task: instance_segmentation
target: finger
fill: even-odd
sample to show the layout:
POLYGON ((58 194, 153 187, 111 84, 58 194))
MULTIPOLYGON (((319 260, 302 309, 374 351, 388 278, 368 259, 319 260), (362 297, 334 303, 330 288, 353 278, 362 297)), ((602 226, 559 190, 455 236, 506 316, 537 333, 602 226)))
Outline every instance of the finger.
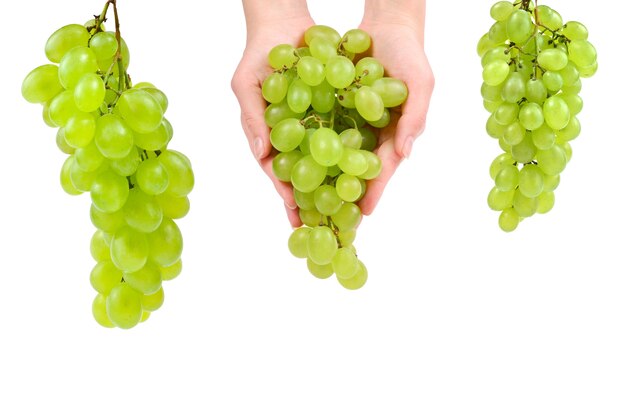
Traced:
POLYGON ((387 184, 397 168, 403 160, 402 156, 396 153, 393 141, 386 141, 378 148, 377 153, 382 163, 382 170, 379 176, 367 183, 367 190, 365 195, 359 203, 361 210, 364 215, 369 215, 373 212, 379 201, 387 184))
POLYGON ((292 227, 295 228, 302 226, 302 222, 300 218, 299 213, 297 209, 292 209, 285 205, 285 209, 287 213, 288 219, 292 227))
POLYGON ((236 96, 242 112, 241 117, 241 122, 249 142, 251 149, 257 160, 259 160, 269 155, 271 149, 271 145, 269 141, 269 129, 266 124, 264 118, 264 112, 266 104, 261 92, 261 85, 259 80, 255 75, 253 70, 248 69, 245 57, 239 65, 232 80, 231 85, 232 89, 236 96))
POLYGON ((422 68, 422 75, 405 80, 409 93, 407 99, 402 108, 402 115, 398 122, 395 140, 395 149, 397 153, 405 158, 409 157, 411 152, 413 143, 418 136, 421 135, 425 128, 426 118, 432 93, 434 86, 434 78, 425 56, 423 57, 422 68))

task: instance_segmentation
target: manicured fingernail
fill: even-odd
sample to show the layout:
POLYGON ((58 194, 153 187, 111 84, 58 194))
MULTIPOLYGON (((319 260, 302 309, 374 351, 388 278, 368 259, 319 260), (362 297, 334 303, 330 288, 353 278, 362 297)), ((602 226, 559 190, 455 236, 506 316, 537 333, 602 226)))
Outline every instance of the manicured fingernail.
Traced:
POLYGON ((285 203, 288 208, 292 210, 295 210, 297 208, 297 204, 293 203, 294 204, 288 203, 287 202, 285 203))
POLYGON ((255 138, 253 143, 255 158, 256 156, 257 160, 261 159, 263 154, 264 149, 263 148, 263 143, 260 137, 256 137, 258 138, 255 138))
POLYGON ((413 143, 415 139, 416 138, 409 136, 405 141, 405 143, 402 150, 404 158, 409 158, 409 157, 411 153, 413 143))

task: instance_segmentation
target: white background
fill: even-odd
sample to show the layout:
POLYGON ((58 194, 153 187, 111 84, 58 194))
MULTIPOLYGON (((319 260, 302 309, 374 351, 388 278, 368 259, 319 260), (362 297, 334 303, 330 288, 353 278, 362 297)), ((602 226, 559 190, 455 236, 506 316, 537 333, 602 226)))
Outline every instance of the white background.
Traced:
MULTIPOLYGON (((198 184, 191 195, 192 211, 180 224, 185 240, 183 275, 165 284, 166 304, 145 323, 130 331, 101 329, 91 318, 90 251, 89 198, 64 195, 57 181, 63 157, 54 144, 55 132, 42 123, 39 107, 26 103, 20 96, 21 80, 31 69, 45 62, 44 43, 53 31, 66 23, 81 23, 101 11, 102 1, 40 1, 4 3, 2 23, 0 203, 0 416, 9 418, 43 416, 84 417, 498 417, 626 417, 626 312, 624 158, 626 151, 624 130, 622 42, 618 35, 626 8, 621 2, 554 0, 550 4, 566 18, 585 22, 599 53, 600 69, 594 79, 583 80, 582 136, 573 143, 574 156, 563 175, 553 212, 528 219, 512 235, 501 232, 485 198, 492 185, 487 166, 500 151, 483 129, 487 117, 479 93, 481 69, 474 44, 489 27, 491 1, 428 1, 426 47, 437 80, 426 131, 415 144, 412 157, 398 170, 375 213, 362 222, 356 244, 371 276, 361 291, 347 292, 333 280, 315 280, 285 246, 290 230, 279 197, 252 158, 239 124, 239 109, 229 83, 244 46, 245 28, 240 1, 120 1, 122 32, 132 51, 130 73, 134 81, 151 81, 165 91, 171 101, 167 115, 176 132, 172 145, 192 158, 198 184)), ((359 24, 363 1, 309 1, 314 19, 344 31, 359 24)))

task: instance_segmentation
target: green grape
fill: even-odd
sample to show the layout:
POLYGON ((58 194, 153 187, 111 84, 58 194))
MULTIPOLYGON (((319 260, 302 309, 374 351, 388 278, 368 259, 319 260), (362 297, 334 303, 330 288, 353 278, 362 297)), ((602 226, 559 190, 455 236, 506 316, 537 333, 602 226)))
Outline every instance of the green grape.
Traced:
POLYGON ((536 6, 535 13, 537 17, 537 21, 542 25, 553 31, 558 30, 563 24, 562 18, 559 13, 549 7, 545 5, 536 6))
POLYGON ((106 299, 106 312, 112 323, 116 326, 123 329, 129 329, 138 324, 142 316, 141 295, 125 283, 122 283, 113 289, 106 299))
POLYGON ((95 124, 95 142, 102 155, 110 159, 118 159, 127 156, 133 148, 134 144, 133 132, 129 126, 120 116, 113 114, 106 114, 98 118, 95 124))
POLYGON ((506 26, 506 22, 496 22, 490 27, 489 34, 489 39, 492 43, 497 45, 505 42, 507 38, 506 26))
POLYGON ((501 45, 493 48, 487 51, 481 58, 481 64, 483 68, 488 64, 495 61, 509 61, 511 58, 510 50, 505 45, 501 45))
POLYGON ((353 63, 347 58, 343 56, 332 56, 327 61, 325 70, 326 72, 326 79, 331 86, 338 89, 346 88, 354 81, 355 75, 355 68, 353 63))
POLYGON ((527 132, 522 141, 518 144, 511 146, 511 154, 514 159, 518 162, 523 164, 530 163, 533 159, 537 150, 533 143, 531 133, 527 132))
POLYGON ((172 280, 180 275, 183 266, 182 263, 182 259, 178 259, 174 264, 165 267, 161 267, 161 276, 163 281, 172 280))
MULTIPOLYGON (((98 60, 98 66, 102 72, 114 75, 115 77, 119 77, 119 66, 115 60, 115 53, 114 56, 107 59, 98 60)), ((130 61, 130 53, 127 45, 124 38, 120 38, 120 49, 122 66, 124 70, 128 69, 130 61)))
POLYGON ((68 121, 78 110, 75 105, 72 91, 66 90, 55 96, 50 102, 48 111, 50 119, 55 126, 64 127, 68 121))
POLYGON ((157 159, 165 169, 167 173, 168 181, 167 192, 175 196, 181 197, 186 196, 190 193, 194 186, 195 182, 194 174, 188 158, 180 152, 169 149, 162 152, 157 159))
POLYGON ((133 137, 135 145, 145 150, 152 151, 160 150, 166 147, 171 138, 168 127, 169 123, 167 120, 163 119, 160 125, 153 131, 146 133, 134 133, 133 137))
POLYGON ((569 55, 569 59, 576 65, 581 68, 587 67, 592 65, 596 62, 597 58, 597 53, 594 47, 591 43, 586 40, 573 40, 568 44, 569 55))
POLYGON ((111 321, 108 316, 106 309, 106 303, 107 297, 99 293, 94 299, 92 306, 92 313, 94 318, 98 324, 104 327, 109 328, 114 328, 115 326, 111 321))
POLYGON ((89 34, 84 26, 77 24, 69 24, 59 29, 52 34, 47 41, 45 47, 45 53, 50 62, 59 63, 64 55, 73 48, 78 46, 85 47, 88 45, 89 39, 89 34))
POLYGON ((296 79, 290 84, 287 95, 287 101, 289 106, 295 113, 299 113, 304 112, 308 109, 311 104, 312 96, 312 92, 310 86, 300 79, 296 79))
POLYGON ((332 260, 332 268, 339 279, 340 278, 352 278, 357 272, 359 266, 358 264, 358 260, 354 252, 349 249, 344 247, 345 248, 339 248, 332 260))
POLYGON ((486 100, 493 101, 501 101, 501 96, 502 86, 500 85, 495 86, 491 86, 483 82, 481 86, 481 97, 486 100))
POLYGON ((355 96, 355 106, 361 116, 368 121, 376 121, 382 118, 385 109, 385 105, 381 97, 374 89, 367 86, 362 86, 357 92, 355 96))
POLYGON ((310 273, 315 277, 321 279, 326 279, 332 276, 333 272, 333 268, 331 264, 320 265, 316 263, 309 258, 307 260, 307 267, 310 273))
POLYGON ((315 263, 319 265, 325 265, 331 263, 332 259, 337 251, 338 247, 336 239, 334 234, 330 228, 326 226, 315 226, 310 232, 307 243, 308 254, 310 259, 315 263))
POLYGON ((509 1, 499 1, 491 7, 490 14, 493 19, 497 21, 506 21, 511 14, 515 9, 513 4, 509 1))
POLYGON ((161 225, 153 232, 147 235, 150 251, 150 259, 160 266, 165 267, 174 264, 180 257, 182 253, 183 245, 182 235, 178 227, 174 221, 168 218, 163 218, 161 225))
POLYGON ((299 208, 306 210, 310 210, 315 209, 314 192, 304 193, 299 190, 294 189, 294 198, 296 203, 299 208))
POLYGON ((307 227, 303 227, 294 230, 290 236, 288 242, 288 246, 289 250, 295 257, 304 259, 308 257, 308 249, 307 245, 311 229, 307 227))
POLYGON ((345 247, 351 245, 354 241, 356 237, 356 229, 352 229, 352 230, 343 231, 339 231, 337 235, 337 237, 342 246, 345 247))
POLYGON ((567 126, 561 130, 556 133, 556 138, 559 143, 563 143, 575 139, 580 134, 581 128, 579 120, 574 116, 572 116, 567 126))
POLYGON ((504 83, 502 90, 502 99, 507 102, 512 103, 516 103, 524 97, 525 93, 525 82, 522 75, 518 72, 512 72, 508 77, 504 83))
POLYGON ((559 72, 546 71, 543 75, 542 81, 548 91, 552 92, 556 92, 560 90, 563 86, 563 79, 559 72))
POLYGON ((74 90, 74 98, 77 109, 83 112, 92 112, 98 109, 104 100, 105 96, 105 87, 104 82, 101 77, 93 73, 89 73, 82 76, 77 83, 74 90))
POLYGON ((341 158, 343 153, 343 145, 339 136, 336 132, 329 128, 320 128, 311 136, 310 143, 310 147, 311 155, 317 163, 323 166, 329 167, 337 164, 341 158))
POLYGON ((554 206, 555 200, 555 194, 551 191, 545 191, 537 197, 538 204, 537 209, 537 213, 542 214, 548 213, 554 206))
POLYGON ((148 159, 141 162, 137 168, 136 173, 136 180, 138 185, 145 194, 152 195, 157 195, 163 193, 167 188, 169 184, 169 176, 166 169, 158 158, 154 159, 148 159))
POLYGON ((560 96, 551 96, 543 103, 543 112, 546 124, 551 128, 555 130, 563 129, 568 123, 570 118, 570 113, 566 102, 560 96))
POLYGON ((144 312, 153 312, 159 309, 163 305, 164 301, 164 292, 162 287, 154 293, 141 295, 141 304, 144 312))
POLYGON ((556 138, 555 131, 544 123, 544 124, 532 132, 532 141, 536 148, 540 150, 544 150, 550 148, 554 145, 556 138))
POLYGON ((329 84, 325 79, 321 83, 311 88, 312 95, 311 98, 311 105, 316 112, 322 113, 326 113, 332 110, 335 104, 335 88, 329 84))
POLYGON ((530 13, 523 10, 517 10, 512 12, 506 22, 506 29, 508 38, 516 44, 524 44, 527 39, 533 34, 535 27, 531 19, 530 13))
POLYGON ((519 224, 520 220, 520 216, 513 207, 508 207, 504 209, 500 215, 499 220, 499 225, 502 230, 506 232, 511 232, 515 230, 519 224))
POLYGON ((490 86, 497 86, 503 83, 506 79, 509 74, 510 69, 506 61, 502 60, 495 60, 484 66, 482 75, 484 83, 490 86))
POLYGON ((340 89, 337 94, 337 99, 340 104, 345 108, 350 109, 355 109, 356 105, 355 101, 356 93, 359 89, 355 86, 352 85, 345 89, 340 89))
POLYGON ((560 95, 561 99, 566 103, 572 117, 578 114, 582 111, 583 106, 583 102, 580 96, 573 94, 564 94, 560 95))
POLYGON ((533 164, 526 164, 519 173, 519 192, 529 198, 537 197, 543 192, 543 175, 539 167, 533 164))
POLYGON ((116 174, 108 170, 98 174, 94 180, 91 189, 91 198, 95 207, 101 211, 108 213, 114 212, 122 208, 129 194, 129 187, 127 179, 116 174))
POLYGON ((77 112, 67 120, 65 125, 64 134, 67 144, 75 148, 84 147, 91 143, 96 132, 97 124, 91 113, 77 112))
POLYGON ((114 32, 98 32, 92 36, 89 42, 89 46, 95 55, 98 62, 107 61, 112 59, 116 53, 118 48, 118 44, 114 32))
POLYGON ((91 73, 95 73, 98 69, 98 64, 94 54, 87 46, 77 46, 66 53, 60 60, 58 72, 59 79, 62 85, 67 89, 73 89, 81 78, 86 74, 91 73))
POLYGON ((266 101, 273 103, 278 103, 282 101, 286 96, 289 85, 287 78, 284 74, 278 73, 273 73, 264 80, 262 87, 262 94, 266 101))
POLYGON ((305 135, 305 128, 297 118, 289 118, 281 121, 273 128, 270 134, 270 140, 274 148, 275 148, 279 151, 284 152, 292 151, 298 147, 305 135))
POLYGON ((50 100, 63 91, 63 87, 60 83, 58 77, 58 69, 57 65, 47 64, 38 67, 31 71, 25 78, 22 84, 21 91, 23 98, 31 103, 43 103, 50 100))
POLYGON ((363 139, 358 129, 351 128, 345 130, 341 132, 339 136, 341 140, 344 147, 353 149, 357 150, 361 148, 362 141, 363 139))
POLYGON ((515 164, 514 160, 509 153, 503 153, 494 159, 491 164, 489 169, 490 177, 494 180, 499 172, 506 166, 515 164))
POLYGON ((90 218, 93 225, 100 230, 106 233, 113 234, 122 226, 125 225, 125 221, 124 216, 122 211, 120 210, 113 212, 106 212, 102 211, 92 204, 90 208, 90 218))
POLYGON ((95 265, 90 274, 90 282, 92 286, 97 292, 106 296, 110 293, 113 288, 120 284, 123 278, 123 273, 109 260, 99 262, 95 265))
POLYGON ((187 196, 181 196, 183 197, 175 196, 167 193, 163 193, 155 196, 156 200, 161 207, 163 212, 163 216, 173 219, 179 219, 185 217, 188 213, 190 209, 190 204, 189 200, 187 196))
POLYGON ((305 57, 309 57, 311 56, 310 49, 307 47, 298 47, 300 48, 296 48, 296 55, 300 57, 301 58, 305 57))
POLYGON ((149 249, 148 238, 145 234, 128 226, 121 226, 115 233, 111 242, 111 259, 113 263, 117 268, 125 273, 137 271, 143 267, 148 259, 149 249))
POLYGON ((303 156, 302 152, 296 150, 292 150, 292 151, 280 153, 275 156, 272 162, 272 167, 274 175, 280 180, 288 183, 291 179, 291 172, 294 166, 303 156))
POLYGON ((349 202, 345 202, 336 213, 331 216, 333 222, 341 231, 345 230, 349 230, 353 229, 357 227, 361 220, 361 212, 360 208, 356 204, 349 202))
POLYGON ((541 106, 536 103, 527 103, 522 105, 519 112, 519 120, 521 125, 527 130, 535 130, 539 128, 543 125, 544 121, 543 111, 541 106))
POLYGON ((531 79, 526 82, 526 98, 529 102, 533 102, 542 105, 545 101, 547 97, 547 90, 544 84, 541 80, 531 79))
POLYGON ((161 287, 162 281, 160 268, 149 260, 141 269, 131 273, 124 273, 124 279, 127 284, 141 294, 152 294, 158 291, 161 287))
POLYGON ((368 276, 368 272, 364 264, 358 259, 358 264, 357 271, 353 277, 347 278, 341 278, 337 275, 338 282, 345 288, 349 290, 356 290, 362 287, 366 283, 368 276))
POLYGON ((384 77, 374 81, 371 85, 371 89, 380 95, 383 102, 384 106, 389 108, 401 105, 405 101, 408 96, 408 90, 405 83, 401 80, 389 77, 384 77))
POLYGON ((563 35, 564 35, 571 40, 587 40, 588 36, 588 31, 586 27, 582 23, 575 21, 568 21, 564 26, 562 30, 563 35))
MULTIPOLYGON (((164 114, 168 108, 169 102, 167 96, 160 90, 156 88, 152 87, 141 87, 141 89, 149 93, 157 102, 161 108, 164 114)), ((134 88, 140 88, 135 85, 134 88)))
POLYGON ((564 170, 567 163, 567 158, 563 149, 557 145, 555 145, 550 148, 537 151, 536 158, 539 167, 545 174, 553 176, 559 174, 564 170))
POLYGON ((299 209, 299 216, 304 225, 311 227, 313 227, 321 225, 322 215, 314 209, 313 210, 309 210, 299 209))
POLYGON ((338 195, 336 190, 334 186, 328 185, 322 185, 314 191, 314 198, 315 206, 318 212, 325 216, 329 216, 333 215, 338 212, 342 205, 342 199, 338 195))
POLYGON ((375 81, 382 78, 384 75, 384 68, 382 64, 377 59, 370 57, 364 57, 358 61, 355 67, 355 71, 356 77, 360 79, 360 84, 369 86, 375 81))
POLYGON ((306 155, 295 164, 292 170, 291 177, 291 181, 295 189, 305 193, 312 192, 324 181, 327 171, 327 167, 318 164, 311 155, 306 155))
POLYGON ((514 190, 519 184, 519 171, 516 165, 505 165, 495 177, 495 183, 498 190, 506 192, 514 190))
POLYGON ((544 192, 551 192, 555 190, 558 186, 560 182, 560 176, 559 174, 553 175, 548 175, 544 173, 543 180, 544 178, 544 189, 543 187, 544 192))
POLYGON ((310 56, 307 56, 300 59, 297 64, 297 73, 304 83, 311 87, 319 85, 325 78, 324 66, 321 61, 314 57, 310 56))
POLYGON ((90 243, 90 252, 93 259, 97 262, 110 261, 110 254, 109 241, 111 237, 107 238, 107 234, 103 231, 98 229, 92 236, 90 243))
POLYGON ((300 150, 303 155, 310 155, 310 138, 312 134, 317 130, 313 128, 309 128, 305 130, 305 135, 302 141, 298 147, 299 151, 300 150))
POLYGON ((124 218, 127 224, 141 232, 148 233, 152 232, 158 228, 163 218, 163 212, 161 207, 155 198, 142 192, 142 191, 135 188, 130 192, 123 209, 124 218))
POLYGON ((508 207, 511 207, 513 204, 513 199, 515 195, 515 190, 507 191, 500 191, 497 187, 493 187, 490 192, 487 199, 488 205, 492 210, 497 211, 501 211, 508 207))
POLYGON ((123 92, 119 98, 116 107, 120 115, 124 119, 131 129, 139 133, 147 133, 155 130, 161 124, 163 116, 163 111, 155 98, 147 92, 142 89, 131 89, 123 92))
POLYGON ((533 215, 536 213, 538 202, 536 197, 526 197, 519 189, 514 192, 513 207, 520 216, 525 218, 533 215))
POLYGON ((550 49, 546 49, 540 52, 537 57, 537 61, 540 66, 545 69, 551 71, 558 71, 563 69, 567 66, 568 62, 568 57, 565 51, 555 48, 550 49))
POLYGON ((305 44, 310 45, 313 39, 316 38, 324 39, 336 47, 341 40, 340 34, 334 29, 330 27, 323 25, 315 25, 310 27, 305 31, 304 36, 305 44))
POLYGON ((478 55, 478 56, 482 58, 487 52, 495 46, 495 44, 493 43, 489 37, 489 33, 485 33, 479 40, 477 44, 476 51, 478 55))
POLYGON ((570 61, 568 61, 567 65, 562 69, 559 72, 562 78, 564 86, 570 86, 574 84, 580 80, 580 73, 575 64, 570 61))
POLYGON ((81 169, 75 161, 74 162, 70 169, 70 179, 72 183, 76 189, 82 192, 86 192, 90 191, 93 185, 95 178, 97 177, 101 170, 91 171, 85 171, 81 169))
POLYGON ((109 160, 109 166, 113 172, 121 176, 125 177, 129 177, 135 174, 139 165, 141 162, 141 158, 138 150, 136 147, 132 147, 130 152, 125 157, 118 159, 109 160))
POLYGON ((312 57, 316 58, 324 64, 327 64, 331 58, 337 57, 336 45, 324 38, 320 37, 314 37, 309 44, 310 53, 312 57))
POLYGON ((381 173, 382 169, 382 163, 380 159, 377 155, 370 151, 364 150, 359 151, 366 157, 368 168, 365 173, 359 175, 359 177, 366 180, 370 180, 376 178, 381 173))
POLYGON ((494 113, 494 117, 498 124, 503 125, 508 125, 512 123, 517 120, 520 108, 517 104, 513 103, 507 103, 505 102, 500 105, 494 113))
POLYGON ((345 50, 357 54, 362 53, 368 50, 371 44, 371 39, 369 35, 364 31, 360 29, 351 29, 344 35, 342 45, 345 50))
POLYGON ((338 197, 347 202, 355 202, 361 195, 362 191, 361 184, 358 178, 349 174, 343 173, 337 178, 336 185, 336 190, 338 197))
POLYGON ((339 168, 345 173, 354 176, 360 176, 364 174, 368 169, 368 158, 365 153, 360 151, 349 148, 344 148, 342 156, 338 163, 339 168))
POLYGON ((275 69, 278 70, 285 68, 290 68, 297 62, 298 58, 295 54, 295 49, 291 45, 285 44, 280 44, 271 49, 268 55, 269 64, 275 69))
POLYGON ((498 123, 494 114, 492 114, 488 119, 485 127, 487 134, 491 137, 495 139, 499 139, 503 137, 505 130, 508 125, 502 125, 498 123))
POLYGON ((104 161, 104 158, 93 141, 84 147, 76 149, 74 154, 75 156, 75 163, 81 170, 86 171, 94 171, 101 167, 104 161))

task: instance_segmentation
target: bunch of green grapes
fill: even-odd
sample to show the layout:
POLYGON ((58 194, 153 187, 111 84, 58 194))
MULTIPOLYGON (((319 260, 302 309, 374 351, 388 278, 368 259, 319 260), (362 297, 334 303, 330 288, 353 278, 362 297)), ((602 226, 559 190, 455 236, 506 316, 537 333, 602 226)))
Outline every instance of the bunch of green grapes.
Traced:
POLYGON ((588 31, 584 25, 575 21, 563 22, 560 14, 546 5, 534 6, 530 0, 514 2, 500 1, 491 6, 491 17, 496 21, 478 43, 478 53, 481 57, 483 69, 483 83, 481 91, 485 107, 491 114, 485 127, 489 135, 498 140, 503 153, 493 161, 489 172, 496 185, 487 196, 490 209, 500 211, 499 224, 502 230, 509 232, 515 230, 521 220, 537 213, 547 213, 554 205, 554 192, 560 181, 560 173, 564 170, 572 155, 571 141, 580 134, 581 127, 577 116, 584 106, 581 97, 581 78, 593 76, 598 68, 596 50, 588 40, 588 31))
POLYGON ((366 193, 366 181, 376 178, 382 170, 381 161, 373 151, 378 143, 374 128, 384 128, 391 120, 389 109, 400 105, 406 100, 408 92, 404 81, 384 76, 384 67, 377 59, 363 55, 371 46, 370 35, 359 29, 349 30, 343 37, 331 27, 318 25, 308 28, 303 36, 307 46, 297 47, 286 44, 277 45, 268 53, 269 64, 275 70, 262 83, 262 94, 269 104, 265 113, 265 121, 271 128, 270 138, 274 149, 273 172, 278 179, 292 184, 303 227, 294 230, 288 241, 289 250, 296 257, 306 259, 309 271, 316 277, 324 279, 335 274, 340 284, 348 289, 359 289, 367 281, 367 268, 358 258, 353 243, 362 214, 357 203, 366 193))
POLYGON ((91 272, 91 284, 98 293, 92 305, 93 315, 99 324, 106 327, 130 328, 144 320, 163 303, 162 281, 175 278, 181 272, 182 235, 174 220, 185 216, 189 209, 188 195, 194 186, 194 176, 189 159, 181 153, 167 148, 173 134, 171 124, 163 117, 169 103, 164 93, 148 82, 133 85, 126 72, 129 62, 129 50, 120 35, 115 0, 109 0, 101 15, 83 25, 71 24, 54 31, 45 45, 46 56, 52 63, 38 67, 28 74, 22 84, 22 95, 28 102, 43 104, 43 119, 49 126, 58 128, 56 138, 58 148, 68 156, 61 170, 61 185, 68 194, 73 195, 89 192, 91 197, 91 221, 97 229, 91 240, 91 253, 97 263, 91 272), (117 27, 115 32, 104 31, 103 23, 110 3, 114 9, 117 27))

